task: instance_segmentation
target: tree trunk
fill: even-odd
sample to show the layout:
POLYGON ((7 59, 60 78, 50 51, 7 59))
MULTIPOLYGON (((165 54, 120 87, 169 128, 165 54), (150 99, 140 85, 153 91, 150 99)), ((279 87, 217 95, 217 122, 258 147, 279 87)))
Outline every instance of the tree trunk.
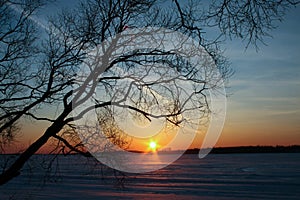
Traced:
POLYGON ((33 154, 34 154, 48 141, 50 137, 56 134, 62 129, 65 124, 64 123, 64 119, 71 111, 71 109, 65 109, 61 115, 55 121, 50 127, 48 127, 44 134, 33 143, 15 160, 13 164, 0 175, 0 185, 3 185, 11 180, 20 174, 20 171, 24 165, 30 158, 33 154))

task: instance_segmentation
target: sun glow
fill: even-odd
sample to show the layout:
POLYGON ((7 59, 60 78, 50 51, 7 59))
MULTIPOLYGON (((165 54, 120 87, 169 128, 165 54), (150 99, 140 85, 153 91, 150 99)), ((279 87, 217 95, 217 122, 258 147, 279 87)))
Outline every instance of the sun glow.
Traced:
POLYGON ((158 144, 154 141, 152 141, 149 143, 149 147, 152 151, 156 151, 157 145, 158 144))

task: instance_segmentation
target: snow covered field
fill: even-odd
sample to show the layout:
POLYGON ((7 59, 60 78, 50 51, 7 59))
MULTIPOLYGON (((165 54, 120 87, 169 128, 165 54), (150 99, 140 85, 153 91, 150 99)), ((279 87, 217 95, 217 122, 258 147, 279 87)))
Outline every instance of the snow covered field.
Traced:
MULTIPOLYGON (((64 157, 60 156, 52 162, 52 167, 48 168, 50 155, 35 155, 31 162, 27 166, 22 175, 5 185, 0 187, 0 199, 119 199, 300 199, 300 154, 296 153, 289 153, 281 154, 277 154, 212 154, 201 160, 194 154, 183 155, 181 158, 171 165, 163 169, 151 173, 141 174, 124 174, 116 173, 112 170, 106 168, 91 159, 87 160, 77 155, 64 157)), ((1 155, 2 165, 7 156, 1 155)))

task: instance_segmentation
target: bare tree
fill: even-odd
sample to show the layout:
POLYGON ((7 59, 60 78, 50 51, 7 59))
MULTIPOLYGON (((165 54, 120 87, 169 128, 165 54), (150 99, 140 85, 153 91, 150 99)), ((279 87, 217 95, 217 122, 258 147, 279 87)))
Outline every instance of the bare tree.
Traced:
POLYGON ((39 86, 29 84, 27 83, 35 78, 34 72, 31 61, 35 59, 38 53, 36 50, 36 31, 34 25, 30 23, 28 19, 42 2, 37 2, 37 4, 24 4, 20 3, 18 4, 22 10, 20 14, 13 12, 9 6, 16 5, 9 1, 1 1, 0 6, 1 11, 0 20, 0 46, 1 44, 0 53, 0 94, 1 92, 0 100, 0 129, 1 137, 0 144, 1 148, 14 137, 17 131, 16 123, 21 116, 33 107, 31 98, 37 98, 39 86))
MULTIPOLYGON (((24 11, 20 14, 12 15, 8 5, 18 2, 1 1, 0 66, 1 74, 0 95, 0 123, 1 145, 4 145, 13 139, 18 121, 25 116, 38 121, 43 120, 51 123, 44 133, 22 153, 18 157, 0 176, 0 184, 5 184, 19 174, 23 166, 33 154, 51 139, 57 140, 59 152, 76 152, 89 157, 81 140, 77 136, 78 131, 74 123, 87 116, 89 112, 95 109, 105 110, 110 112, 98 116, 100 127, 111 127, 105 130, 113 142, 123 147, 127 144, 114 122, 115 111, 121 113, 125 110, 140 120, 150 121, 156 119, 163 119, 173 126, 180 126, 185 123, 194 123, 192 118, 181 118, 184 113, 202 112, 200 118, 209 114, 209 105, 205 91, 218 87, 223 78, 227 78, 231 72, 219 48, 219 36, 211 40, 205 39, 204 29, 210 27, 219 28, 221 36, 240 37, 256 45, 273 28, 273 22, 282 19, 285 11, 299 2, 289 0, 247 1, 228 0, 212 2, 209 11, 201 10, 196 2, 183 3, 176 0, 163 2, 154 0, 137 1, 133 0, 111 0, 107 1, 89 0, 81 3, 74 11, 65 11, 50 21, 47 39, 42 43, 36 42, 36 32, 29 17, 41 4, 20 4, 24 11), (212 63, 196 66, 185 60, 174 50, 161 50, 160 46, 130 51, 121 51, 129 44, 138 44, 146 41, 138 38, 153 37, 153 31, 146 29, 142 34, 131 32, 134 27, 148 27, 151 26, 173 30, 192 38, 208 52, 212 63), (48 104, 60 107, 60 112, 54 119, 47 116, 40 116, 38 109, 48 104), (216 66, 222 76, 216 78, 213 74, 214 70, 211 66, 216 66), (193 90, 187 90, 182 82, 188 82, 193 90), (163 101, 160 94, 164 94, 168 101, 163 101), (95 92, 101 95, 94 96, 95 92)), ((183 47, 187 39, 183 38, 180 45, 183 47)), ((190 50, 189 54, 199 54, 190 50)))

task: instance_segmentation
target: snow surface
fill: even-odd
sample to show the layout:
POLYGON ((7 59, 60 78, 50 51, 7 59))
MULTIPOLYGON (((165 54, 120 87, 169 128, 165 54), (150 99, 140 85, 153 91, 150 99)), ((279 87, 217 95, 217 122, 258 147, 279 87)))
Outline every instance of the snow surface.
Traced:
MULTIPOLYGON (((108 169, 91 158, 87 159, 77 155, 65 156, 60 155, 54 160, 54 156, 44 155, 35 155, 31 161, 27 164, 21 175, 5 185, 0 187, 0 199, 40 199, 44 200, 55 199, 300 199, 300 154, 296 153, 284 154, 212 154, 200 160, 196 154, 192 154, 184 155, 178 160, 170 166, 154 172, 142 174, 124 174, 108 169), (52 167, 48 168, 49 163, 53 158, 52 167)), ((1 166, 9 156, 7 155, 1 155, 1 166)))

